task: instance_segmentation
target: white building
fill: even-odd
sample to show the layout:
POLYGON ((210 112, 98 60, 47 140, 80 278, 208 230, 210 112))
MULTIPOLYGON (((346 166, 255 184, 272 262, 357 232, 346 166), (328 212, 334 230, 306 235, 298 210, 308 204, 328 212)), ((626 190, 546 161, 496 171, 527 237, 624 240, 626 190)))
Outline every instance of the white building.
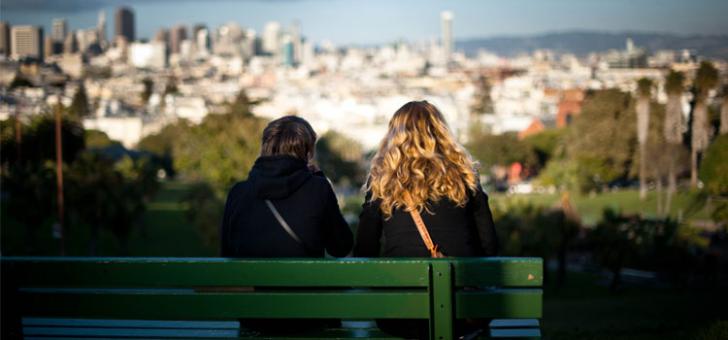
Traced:
POLYGON ((166 67, 166 48, 164 43, 158 42, 151 42, 145 43, 135 42, 129 45, 129 60, 130 64, 138 68, 163 69, 166 67))

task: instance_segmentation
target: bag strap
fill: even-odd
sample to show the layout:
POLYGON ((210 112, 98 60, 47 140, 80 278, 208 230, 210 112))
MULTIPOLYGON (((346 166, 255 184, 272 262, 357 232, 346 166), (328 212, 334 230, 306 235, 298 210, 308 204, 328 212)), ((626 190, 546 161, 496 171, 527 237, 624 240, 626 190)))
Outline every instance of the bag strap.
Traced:
POLYGON ((286 232, 297 242, 306 248, 306 247, 302 240, 298 236, 290 227, 286 221, 283 218, 270 200, 265 200, 266 204, 273 214, 276 219, 286 232))
POLYGON ((437 258, 444 257, 438 250, 438 246, 434 244, 424 223, 419 212, 412 210, 411 209, 410 214, 416 225, 421 237, 425 244, 425 245, 433 258, 437 258))

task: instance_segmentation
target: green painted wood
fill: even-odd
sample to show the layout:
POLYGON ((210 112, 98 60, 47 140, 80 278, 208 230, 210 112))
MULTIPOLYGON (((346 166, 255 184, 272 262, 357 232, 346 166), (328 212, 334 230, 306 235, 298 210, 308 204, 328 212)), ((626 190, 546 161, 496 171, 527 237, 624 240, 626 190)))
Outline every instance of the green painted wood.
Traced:
POLYGON ((184 329, 240 329, 239 321, 174 321, 152 320, 131 320, 109 319, 75 319, 53 318, 37 318, 27 317, 22 320, 23 326, 62 327, 102 327, 125 328, 161 328, 184 329))
POLYGON ((197 320, 254 318, 428 318, 429 296, 427 292, 419 292, 399 290, 388 292, 384 291, 354 292, 350 291, 328 292, 260 292, 236 294, 232 293, 166 293, 156 292, 148 294, 139 293, 89 294, 74 292, 20 293, 24 302, 21 307, 23 315, 43 317, 90 318, 121 318, 175 320, 197 320))
POLYGON ((457 318, 513 318, 515 319, 542 318, 542 289, 493 289, 495 290, 475 291, 459 291, 455 293, 455 313, 457 318))
POLYGON ((429 262, 425 260, 349 259, 286 259, 244 260, 213 258, 111 258, 31 257, 7 257, 1 259, 3 266, 14 266, 20 287, 150 287, 257 286, 320 287, 355 286, 360 287, 427 287, 429 262))
POLYGON ((160 329, 138 328, 116 328, 106 327, 102 328, 86 327, 42 327, 31 326, 22 328, 24 335, 33 336, 64 337, 135 337, 158 338, 162 337, 167 338, 215 338, 238 337, 238 330, 212 329, 160 329))
POLYGON ((438 340, 449 340, 453 338, 453 326, 452 285, 453 287, 451 262, 447 261, 433 261, 432 266, 432 316, 430 321, 431 325, 431 338, 438 340))
POLYGON ((539 287, 543 285, 543 263, 541 258, 521 258, 493 257, 491 258, 464 258, 453 261, 455 277, 455 283, 456 287, 471 286, 521 287, 539 287))

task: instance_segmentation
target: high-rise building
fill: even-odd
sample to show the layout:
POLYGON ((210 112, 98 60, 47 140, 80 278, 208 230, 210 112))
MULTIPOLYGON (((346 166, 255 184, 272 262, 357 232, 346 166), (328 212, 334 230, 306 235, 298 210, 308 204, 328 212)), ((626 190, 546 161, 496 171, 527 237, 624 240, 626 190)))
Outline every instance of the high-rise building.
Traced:
POLYGON ((291 35, 286 34, 281 40, 281 49, 282 63, 287 66, 295 66, 294 45, 291 35))
POLYGON ((45 58, 47 58, 51 56, 61 54, 63 51, 63 42, 61 41, 56 40, 49 36, 44 38, 44 54, 45 58))
POLYGON ((453 17, 454 17, 453 13, 449 11, 442 11, 441 14, 441 21, 442 47, 444 55, 444 58, 446 62, 450 60, 453 49, 452 26, 453 17))
POLYGON ((160 28, 156 33, 154 37, 153 41, 163 43, 165 46, 165 48, 169 49, 169 30, 165 28, 160 28))
POLYGON ((64 41, 68 32, 68 28, 66 19, 54 19, 52 22, 52 26, 51 39, 58 41, 64 41))
POLYGON ((106 29, 106 16, 105 11, 100 11, 98 15, 97 27, 96 29, 98 33, 98 38, 99 42, 101 45, 105 45, 107 40, 106 29))
POLYGON ((0 55, 4 56, 8 56, 10 53, 10 25, 4 21, 0 21, 0 55))
POLYGON ((302 51, 301 30, 300 23, 295 20, 291 28, 291 36, 293 47, 293 57, 296 64, 300 63, 302 56, 302 51))
POLYGON ((11 57, 17 59, 27 57, 37 58, 42 60, 43 56, 43 32, 42 28, 37 26, 24 25, 22 26, 13 26, 11 29, 11 57))
POLYGON ((265 25, 262 40, 263 38, 263 51, 275 55, 279 54, 280 49, 280 35, 281 27, 278 22, 269 22, 265 25))
POLYGON ((126 7, 121 7, 116 10, 115 17, 115 37, 121 36, 125 38, 129 43, 135 40, 135 31, 134 14, 132 10, 126 7))
POLYGON ((72 54, 78 52, 78 41, 75 34, 72 33, 67 35, 63 43, 63 52, 66 54, 72 54))
POLYGON ((187 28, 182 25, 178 25, 171 28, 169 35, 170 53, 173 54, 179 54, 181 49, 180 49, 182 41, 187 40, 187 28))
POLYGON ((196 31, 194 36, 196 48, 199 54, 203 54, 204 55, 209 53, 210 47, 210 36, 207 28, 203 28, 196 31))

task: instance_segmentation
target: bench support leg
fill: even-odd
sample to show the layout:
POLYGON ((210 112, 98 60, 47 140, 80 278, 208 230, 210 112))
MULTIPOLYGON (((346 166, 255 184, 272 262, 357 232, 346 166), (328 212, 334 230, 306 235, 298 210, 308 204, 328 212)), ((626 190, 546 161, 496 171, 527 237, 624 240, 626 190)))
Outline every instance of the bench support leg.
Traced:
POLYGON ((432 305, 430 324, 430 329, 431 339, 438 340, 449 340, 453 338, 453 303, 451 265, 448 261, 433 261, 431 269, 432 281, 431 291, 432 305))

